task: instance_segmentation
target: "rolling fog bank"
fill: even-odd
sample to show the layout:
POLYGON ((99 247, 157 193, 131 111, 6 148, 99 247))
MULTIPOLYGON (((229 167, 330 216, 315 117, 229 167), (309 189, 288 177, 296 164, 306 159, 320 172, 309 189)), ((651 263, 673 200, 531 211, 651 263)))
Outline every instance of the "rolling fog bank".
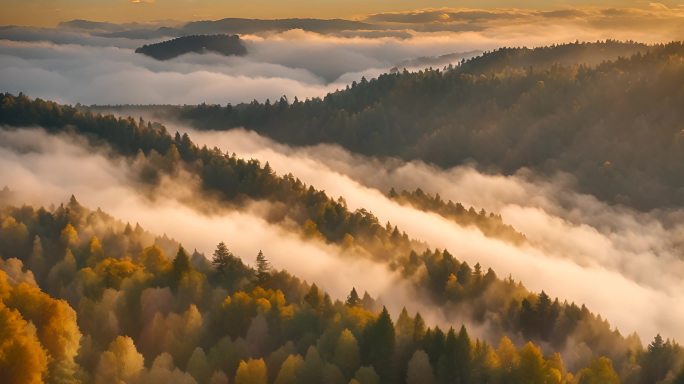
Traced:
POLYGON ((304 182, 325 190, 330 196, 343 196, 350 209, 367 208, 383 222, 390 221, 413 237, 425 241, 432 247, 447 248, 459 258, 473 264, 478 262, 497 271, 502 276, 510 275, 534 291, 544 290, 553 296, 581 303, 604 316, 624 333, 638 331, 643 339, 649 339, 658 332, 679 339, 683 336, 679 325, 684 318, 681 275, 684 270, 684 263, 680 257, 684 229, 677 221, 682 211, 659 211, 640 213, 623 207, 607 205, 591 196, 574 193, 570 175, 557 175, 553 180, 539 180, 529 172, 522 170, 513 176, 484 175, 470 166, 443 170, 418 162, 405 163, 397 160, 382 160, 357 156, 335 146, 325 145, 303 148, 290 148, 253 133, 238 129, 225 132, 199 132, 177 125, 170 125, 171 130, 186 132, 200 145, 216 146, 245 158, 256 158, 271 165, 278 174, 292 173, 304 182), (530 242, 519 247, 486 237, 475 228, 463 228, 437 215, 397 204, 384 195, 392 186, 398 190, 419 188, 452 200, 502 214, 504 221, 525 234, 530 242))
POLYGON ((38 127, 13 130, 0 130, 0 175, 12 192, 18 205, 26 204, 50 206, 65 203, 73 194, 83 206, 93 209, 99 208, 118 219, 132 224, 137 223, 154 234, 169 236, 190 250, 194 249, 210 257, 219 242, 224 241, 234 253, 252 266, 259 250, 263 251, 275 268, 284 269, 298 277, 324 289, 335 299, 345 300, 353 286, 361 293, 366 291, 385 305, 396 316, 404 306, 413 313, 419 310, 430 323, 444 325, 454 322, 424 300, 416 300, 418 293, 385 265, 374 262, 345 249, 314 239, 304 239, 289 228, 267 221, 268 203, 256 203, 239 210, 227 209, 209 197, 204 197, 201 211, 188 202, 202 195, 192 175, 181 175, 176 179, 166 179, 155 190, 147 190, 135 180, 139 171, 136 165, 90 146, 82 139, 69 135, 49 135, 38 127))

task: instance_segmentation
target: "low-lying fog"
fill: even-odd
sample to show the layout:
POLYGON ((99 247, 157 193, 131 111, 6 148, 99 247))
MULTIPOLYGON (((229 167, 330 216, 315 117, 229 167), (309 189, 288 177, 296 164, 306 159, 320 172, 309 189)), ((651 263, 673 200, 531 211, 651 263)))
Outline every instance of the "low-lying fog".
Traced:
POLYGON ((385 266, 354 255, 335 246, 313 239, 305 240, 283 227, 269 223, 261 216, 265 210, 262 204, 256 204, 251 208, 239 212, 215 206, 211 215, 201 213, 181 201, 190 194, 197 196, 193 179, 187 175, 180 180, 166 180, 162 188, 155 192, 153 199, 141 192, 140 186, 135 183, 134 169, 125 161, 111 159, 108 155, 89 146, 83 140, 69 136, 53 136, 36 127, 16 130, 0 130, 0 179, 17 195, 17 204, 56 205, 66 202, 71 194, 75 195, 80 203, 90 209, 100 208, 117 219, 136 224, 157 235, 165 234, 180 242, 189 250, 195 249, 209 257, 219 242, 224 241, 234 253, 248 264, 254 265, 257 252, 261 249, 276 269, 284 269, 302 279, 318 285, 330 293, 333 298, 344 300, 353 286, 362 293, 366 291, 386 305, 396 315, 405 306, 413 313, 419 310, 431 324, 448 324, 443 314, 426 303, 406 299, 412 295, 410 284, 402 281, 385 266))
MULTIPOLYGON (((241 35, 248 52, 244 57, 227 57, 215 54, 189 54, 161 62, 134 52, 137 47, 173 38, 169 36, 138 38, 113 37, 96 30, 64 26, 53 28, 6 26, 0 27, 0 89, 12 93, 24 92, 32 96, 68 103, 97 104, 132 104, 235 103, 279 98, 286 94, 290 99, 322 96, 365 76, 374 77, 401 63, 414 69, 428 66, 443 67, 447 62, 419 59, 463 52, 452 59, 456 62, 482 51, 513 46, 531 47, 579 41, 593 41, 609 39, 633 40, 645 43, 663 42, 684 38, 681 8, 667 8, 657 2, 616 12, 612 9, 568 9, 550 12, 538 12, 525 9, 468 10, 464 9, 418 10, 414 12, 369 15, 365 21, 379 25, 377 31, 332 30, 325 33, 315 33, 296 29, 278 32, 263 31, 241 35)), ((140 26, 117 25, 116 30, 135 32, 140 26)))
POLYGON ((684 316, 684 284, 681 278, 684 272, 684 262, 681 257, 684 229, 681 223, 682 212, 666 212, 638 213, 626 208, 606 205, 591 196, 574 193, 570 176, 560 175, 552 180, 539 180, 526 171, 509 177, 482 174, 470 166, 441 170, 419 162, 386 161, 353 155, 338 147, 327 145, 305 148, 290 148, 241 129, 224 132, 199 132, 178 126, 173 126, 190 134, 195 143, 219 147, 238 156, 268 161, 277 173, 292 173, 306 183, 325 190, 330 195, 344 197, 351 209, 366 207, 384 222, 388 220, 415 238, 423 240, 434 247, 447 248, 459 259, 493 268, 500 276, 511 275, 534 291, 545 290, 553 296, 585 304, 592 310, 601 314, 624 333, 637 330, 644 340, 649 340, 659 331, 665 335, 681 339, 684 316), (485 237, 476 229, 460 227, 436 215, 396 204, 383 195, 392 187, 411 190, 419 187, 430 193, 439 193, 442 197, 502 214, 504 221, 525 234, 530 242, 520 247, 485 237))

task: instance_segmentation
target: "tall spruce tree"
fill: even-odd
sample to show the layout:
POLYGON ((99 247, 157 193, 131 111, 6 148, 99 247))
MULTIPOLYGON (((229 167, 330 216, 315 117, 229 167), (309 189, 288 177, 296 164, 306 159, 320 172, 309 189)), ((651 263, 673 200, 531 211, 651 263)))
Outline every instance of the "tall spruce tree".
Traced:
POLYGON ((256 267, 257 279, 259 283, 265 282, 270 276, 271 267, 270 263, 264 255, 260 249, 256 258, 256 267))

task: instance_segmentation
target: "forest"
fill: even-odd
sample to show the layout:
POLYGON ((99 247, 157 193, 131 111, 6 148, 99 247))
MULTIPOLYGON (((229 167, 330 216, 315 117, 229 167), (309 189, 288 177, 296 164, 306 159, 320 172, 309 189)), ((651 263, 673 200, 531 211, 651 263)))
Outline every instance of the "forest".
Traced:
POLYGON ((411 192, 403 190, 399 193, 392 189, 387 193, 389 197, 403 204, 411 205, 425 211, 432 211, 436 212, 442 216, 452 220, 460 225, 467 226, 471 225, 478 227, 486 236, 497 237, 518 244, 525 241, 525 236, 510 225, 505 224, 501 216, 493 213, 488 213, 483 209, 477 211, 472 206, 467 209, 460 203, 455 203, 450 200, 446 202, 437 194, 431 196, 419 188, 411 192))
POLYGON ((445 168, 472 163, 484 172, 510 175, 528 168, 544 177, 570 175, 579 190, 604 200, 642 210, 679 206, 684 203, 679 177, 684 170, 681 127, 683 95, 678 85, 684 80, 684 46, 679 42, 651 45, 609 40, 595 43, 574 43, 535 48, 502 48, 442 69, 428 69, 412 72, 398 69, 370 80, 364 79, 321 98, 267 101, 231 105, 159 106, 156 111, 178 117, 199 129, 220 130, 243 127, 291 145, 334 143, 360 154, 422 160, 445 168))
POLYGON ((248 52, 238 35, 192 35, 190 36, 185 36, 153 44, 145 45, 135 50, 135 52, 147 55, 158 60, 169 60, 181 55, 189 53, 206 53, 211 52, 227 56, 237 55, 238 56, 244 55, 248 52))
MULTIPOLYGON (((355 250, 354 255, 383 263, 415 287, 420 299, 442 309, 455 320, 447 329, 426 322, 419 313, 390 314, 379 301, 350 287, 346 302, 334 300, 319 288, 269 266, 268 257, 255 248, 254 267, 242 262, 252 257, 232 254, 229 242, 218 244, 212 256, 187 251, 175 241, 146 232, 141 226, 122 223, 99 210, 91 211, 75 199, 53 208, 14 205, 11 189, 2 192, 0 241, 0 312, 5 330, 0 336, 2 382, 68 382, 291 383, 511 383, 684 383, 684 351, 675 341, 656 336, 645 348, 636 334, 626 336, 581 304, 550 297, 544 292, 529 292, 522 284, 478 264, 471 266, 446 249, 434 249, 389 223, 383 224, 366 209, 349 210, 343 198, 334 198, 290 175, 276 175, 267 163, 242 159, 216 148, 197 147, 187 135, 172 134, 161 124, 107 115, 22 95, 3 94, 0 101, 0 126, 6 130, 40 125, 50 133, 85 138, 94 147, 137 168, 137 181, 153 194, 165 177, 181 179, 183 171, 197 176, 201 193, 232 209, 239 209, 254 200, 274 203, 268 219, 291 227, 299 236, 355 250), (471 337, 470 327, 487 327, 486 338, 471 337)), ((522 243, 525 238, 499 216, 418 191, 391 191, 390 198, 431 211, 464 225, 475 225, 486 235, 522 243)))

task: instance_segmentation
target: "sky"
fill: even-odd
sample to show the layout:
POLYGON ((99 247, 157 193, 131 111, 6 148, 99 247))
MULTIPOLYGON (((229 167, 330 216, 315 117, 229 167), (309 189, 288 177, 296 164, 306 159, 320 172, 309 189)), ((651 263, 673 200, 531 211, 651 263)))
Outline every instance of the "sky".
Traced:
POLYGON ((428 8, 515 8, 543 10, 596 7, 606 8, 615 7, 626 7, 647 8, 660 5, 671 8, 683 7, 684 2, 677 0, 665 0, 658 2, 642 0, 536 0, 522 1, 500 0, 461 0, 457 1, 435 0, 259 0, 244 1, 224 0, 3 0, 2 11, 0 15, 0 25, 45 26, 54 26, 64 20, 81 19, 112 22, 147 22, 165 20, 187 21, 192 20, 219 19, 229 17, 260 18, 268 19, 279 18, 333 18, 362 19, 371 14, 383 12, 400 12, 428 8))

